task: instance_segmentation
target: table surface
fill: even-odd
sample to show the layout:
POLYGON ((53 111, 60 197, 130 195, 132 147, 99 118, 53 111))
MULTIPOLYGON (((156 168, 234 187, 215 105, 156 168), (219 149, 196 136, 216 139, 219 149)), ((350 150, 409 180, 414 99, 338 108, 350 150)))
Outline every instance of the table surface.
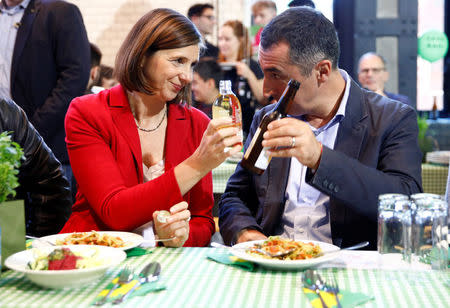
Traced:
MULTIPOLYGON (((273 271, 258 267, 253 272, 215 262, 206 257, 208 252, 227 253, 224 248, 154 248, 153 253, 137 257, 129 257, 120 265, 113 268, 98 281, 80 288, 55 290, 41 288, 28 281, 22 274, 11 271, 4 272, 0 277, 0 307, 88 307, 97 295, 118 273, 123 266, 129 265, 138 270, 150 261, 159 261, 162 266, 161 280, 168 286, 166 290, 128 299, 119 307, 259 307, 310 307, 309 301, 301 290, 301 271, 273 271)), ((449 284, 450 278, 449 272, 440 272, 429 270, 412 271, 407 265, 400 266, 390 260, 384 265, 380 262, 378 252, 342 252, 341 256, 317 270, 326 279, 335 276, 342 290, 364 293, 376 297, 361 307, 448 307, 450 300, 449 284)))

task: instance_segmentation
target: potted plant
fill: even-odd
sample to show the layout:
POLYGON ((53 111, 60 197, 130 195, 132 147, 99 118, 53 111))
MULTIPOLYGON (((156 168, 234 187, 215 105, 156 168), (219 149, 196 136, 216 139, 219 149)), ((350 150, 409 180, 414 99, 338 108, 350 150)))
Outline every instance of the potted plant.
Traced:
POLYGON ((426 153, 430 152, 438 148, 436 140, 433 137, 426 134, 428 130, 428 126, 429 126, 425 117, 421 117, 419 115, 417 119, 418 123, 418 127, 419 129, 418 136, 418 140, 419 146, 423 154, 422 161, 424 164, 426 161, 426 153))
POLYGON ((23 151, 18 143, 13 141, 9 132, 2 132, 0 135, 0 228, 1 260, 3 264, 7 256, 24 249, 25 239, 24 200, 14 200, 16 193, 15 189, 19 186, 18 177, 19 169, 23 155, 23 151))
POLYGON ((11 198, 15 197, 16 193, 15 188, 19 185, 17 176, 19 171, 17 170, 20 166, 21 160, 23 156, 23 152, 19 144, 11 140, 11 136, 8 132, 4 132, 0 134, 0 203, 2 203, 10 197, 11 198))

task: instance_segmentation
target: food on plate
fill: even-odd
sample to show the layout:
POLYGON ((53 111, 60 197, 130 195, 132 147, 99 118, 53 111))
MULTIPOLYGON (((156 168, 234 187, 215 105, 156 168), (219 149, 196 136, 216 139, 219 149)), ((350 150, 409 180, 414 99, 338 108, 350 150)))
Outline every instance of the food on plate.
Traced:
POLYGON ((38 249, 33 249, 34 260, 28 263, 28 268, 34 270, 67 270, 88 268, 97 266, 102 264, 102 260, 101 260, 96 257, 98 253, 94 247, 89 251, 89 254, 87 254, 87 250, 84 254, 80 252, 74 252, 65 246, 61 248, 56 248, 48 254, 38 249))
POLYGON ((272 236, 260 244, 255 244, 247 249, 246 252, 253 255, 263 258, 269 259, 288 260, 301 260, 315 258, 321 256, 322 250, 320 246, 316 244, 310 242, 306 242, 296 241, 290 239, 286 239, 276 236, 272 236), (275 254, 279 252, 283 252, 287 251, 293 249, 292 253, 279 257, 271 257, 257 250, 263 250, 268 252, 271 254, 275 254))
POLYGON ((118 248, 126 246, 124 242, 120 237, 116 236, 112 236, 105 233, 101 233, 94 231, 90 232, 73 233, 67 236, 61 240, 56 240, 56 245, 95 245, 108 246, 118 248))

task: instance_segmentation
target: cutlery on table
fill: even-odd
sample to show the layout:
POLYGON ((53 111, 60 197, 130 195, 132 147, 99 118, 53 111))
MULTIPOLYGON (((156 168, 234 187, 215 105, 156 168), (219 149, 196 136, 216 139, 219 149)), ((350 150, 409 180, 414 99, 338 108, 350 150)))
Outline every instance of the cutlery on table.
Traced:
POLYGON ((40 241, 38 242, 44 243, 49 246, 56 246, 55 244, 47 240, 37 237, 29 235, 25 235, 26 239, 30 239, 40 241))
POLYGON ((112 292, 120 286, 125 284, 129 282, 133 279, 133 274, 129 268, 126 267, 120 272, 119 276, 118 281, 114 284, 106 295, 102 298, 93 304, 99 306, 100 306, 106 303, 108 299, 112 292))
POLYGON ((333 253, 337 253, 342 251, 345 250, 354 250, 365 247, 369 245, 369 243, 370 242, 366 241, 348 247, 342 248, 338 250, 333 250, 322 252, 320 256, 327 254, 333 253))
POLYGON ((303 286, 315 292, 318 296, 321 302, 323 308, 328 308, 321 294, 320 295, 321 287, 317 279, 315 272, 312 270, 307 270, 303 273, 302 278, 303 286))
POLYGON ((138 276, 139 276, 138 280, 134 286, 124 294, 113 302, 113 304, 119 304, 123 302, 131 293, 141 285, 147 283, 156 281, 159 277, 161 270, 161 268, 160 263, 156 262, 151 262, 142 269, 138 276))
POLYGON ((340 302, 338 294, 339 294, 339 289, 336 278, 333 276, 332 282, 329 285, 330 290, 334 295, 336 299, 337 306, 338 308, 342 308, 342 306, 340 302))

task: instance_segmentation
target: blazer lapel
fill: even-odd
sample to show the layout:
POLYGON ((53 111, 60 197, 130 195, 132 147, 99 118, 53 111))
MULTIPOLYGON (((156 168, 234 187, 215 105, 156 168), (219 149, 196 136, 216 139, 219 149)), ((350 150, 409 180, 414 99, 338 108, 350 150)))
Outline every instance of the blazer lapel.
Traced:
POLYGON ((122 86, 118 85, 110 89, 109 104, 110 110, 112 118, 118 130, 122 135, 129 146, 136 162, 140 181, 143 179, 142 160, 142 151, 140 146, 140 142, 134 118, 130 108, 127 96, 122 86))
POLYGON ((181 143, 188 138, 187 134, 192 132, 186 127, 186 116, 184 108, 180 108, 177 104, 168 104, 168 117, 167 130, 165 142, 165 170, 169 170, 175 166, 175 164, 179 163, 180 152, 179 149, 180 141, 181 143))
POLYGON ((351 85, 350 92, 343 121, 340 124, 337 135, 334 149, 347 155, 353 158, 358 158, 361 148, 362 143, 367 127, 362 121, 367 117, 367 112, 361 102, 363 101, 363 93, 353 80, 351 80, 351 85))
POLYGON ((41 3, 40 0, 31 0, 29 4, 25 10, 24 14, 22 18, 20 27, 18 29, 16 40, 14 48, 11 69, 12 67, 11 74, 11 86, 14 81, 16 73, 20 68, 16 66, 22 54, 25 45, 31 32, 34 20, 38 13, 41 7, 41 3))

